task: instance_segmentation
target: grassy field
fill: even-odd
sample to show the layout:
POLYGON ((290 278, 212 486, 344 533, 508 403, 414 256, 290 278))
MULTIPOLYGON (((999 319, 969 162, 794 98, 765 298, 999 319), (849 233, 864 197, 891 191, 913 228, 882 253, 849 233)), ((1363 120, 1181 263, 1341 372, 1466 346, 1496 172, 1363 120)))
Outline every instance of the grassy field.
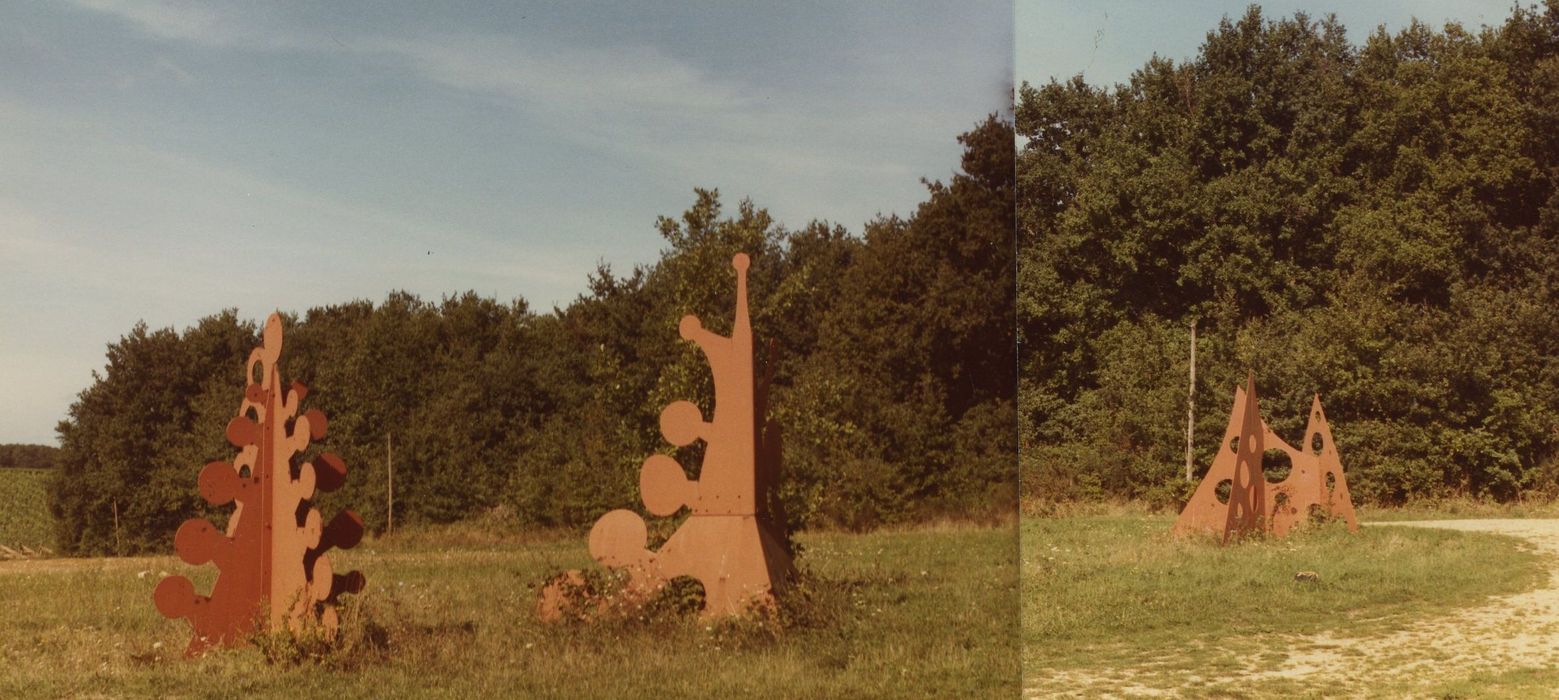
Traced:
POLYGON ((50 473, 46 470, 22 469, 0 469, 0 545, 15 549, 25 547, 36 550, 42 547, 52 547, 52 523, 46 510, 44 484, 50 473))
POLYGON ((1497 673, 1474 673, 1464 680, 1446 684, 1434 690, 1432 696, 1439 700, 1551 700, 1559 686, 1559 669, 1520 669, 1497 673))
POLYGON ((1359 518, 1367 522, 1386 522, 1408 520, 1537 518, 1559 518, 1559 501, 1540 499, 1502 503, 1464 498, 1447 498, 1449 499, 1422 500, 1395 507, 1364 507, 1359 509, 1359 518))
POLYGON ((1144 694, 1171 688, 1155 687, 1157 678, 1196 678, 1193 687, 1174 687, 1176 694, 1216 697, 1267 697, 1303 695, 1314 690, 1275 681, 1265 685, 1236 682, 1278 658, 1284 643, 1299 635, 1337 629, 1360 635, 1483 601, 1485 596, 1526 590, 1545 578, 1544 559, 1514 538, 1428 529, 1373 527, 1352 535, 1339 525, 1301 533, 1287 540, 1255 540, 1220 548, 1213 540, 1176 541, 1167 534, 1173 519, 1168 515, 1108 514, 1054 519, 1025 519, 1022 523, 1023 628, 1026 685, 1044 691, 1081 690, 1083 694, 1119 694, 1120 689, 1135 687, 1144 694), (1318 581, 1295 580, 1298 572, 1315 572, 1318 581))
MULTIPOLYGON (((1355 504, 1360 522, 1384 522, 1412 520, 1475 519, 1498 518, 1559 518, 1559 499, 1537 498, 1502 503, 1484 499, 1452 497, 1440 499, 1420 499, 1401 506, 1379 506, 1367 504, 1355 504)), ((1173 519, 1181 506, 1153 507, 1141 501, 1073 501, 1069 502, 1027 501, 1020 506, 1024 517, 1034 519, 1117 516, 1167 516, 1173 519)))
POLYGON ((16 614, 0 630, 0 696, 319 697, 778 697, 782 698, 1015 697, 1019 683, 1016 558, 1012 527, 945 526, 868 534, 802 534, 807 591, 788 607, 784 626, 753 621, 709 625, 688 614, 665 613, 645 622, 547 627, 535 619, 536 587, 549 572, 589 565, 582 537, 502 537, 460 528, 366 542, 337 557, 336 570, 362 569, 369 587, 345 613, 342 643, 316 655, 273 642, 269 656, 254 646, 188 661, 179 656, 190 635, 185 621, 163 619, 152 606, 151 591, 165 572, 190 574, 207 591, 214 567, 188 567, 174 558, 64 559, 0 562, 0 597, 16 614))

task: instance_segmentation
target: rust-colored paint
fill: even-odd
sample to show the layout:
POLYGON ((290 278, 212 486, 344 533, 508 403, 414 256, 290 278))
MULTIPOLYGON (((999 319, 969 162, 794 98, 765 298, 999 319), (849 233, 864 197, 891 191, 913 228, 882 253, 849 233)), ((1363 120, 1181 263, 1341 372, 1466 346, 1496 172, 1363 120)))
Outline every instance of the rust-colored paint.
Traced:
POLYGON ((187 617, 195 630, 185 654, 194 655, 210 647, 242 645, 251 634, 262 629, 300 629, 307 619, 317 620, 330 635, 339 623, 333 605, 340 594, 362 590, 364 579, 358 571, 336 576, 325 553, 333 547, 353 548, 363 535, 363 522, 354 512, 342 511, 327 526, 311 503, 316 490, 333 491, 345 483, 347 468, 337 455, 325 451, 311 461, 302 461, 303 451, 326 435, 327 419, 317 408, 298 414, 308 390, 299 382, 283 388, 278 367, 283 334, 280 316, 272 313, 264 328, 261 347, 253 350, 245 366, 248 383, 236 417, 226 427, 226 438, 239 452, 234 462, 209 462, 199 474, 198 487, 203 499, 214 505, 236 503, 225 532, 203 519, 186 520, 174 535, 175 549, 183 561, 196 565, 212 562, 220 569, 210 596, 198 595, 190 579, 173 575, 160 582, 153 595, 157 609, 167 617, 187 617))
POLYGON ((1262 420, 1252 378, 1248 377, 1245 388, 1236 388, 1229 424, 1211 467, 1173 526, 1173 533, 1220 532, 1224 541, 1259 528, 1281 537, 1308 520, 1313 511, 1330 518, 1343 518, 1354 532, 1359 528, 1336 447, 1317 394, 1313 401, 1301 451, 1282 441, 1262 420), (1292 464, 1289 475, 1279 483, 1267 483, 1261 459, 1268 449, 1283 450, 1292 464), (1229 482, 1227 502, 1218 496, 1219 484, 1229 482))
MULTIPOLYGON (((754 344, 747 299, 748 255, 738 253, 732 262, 737 274, 736 313, 730 338, 705 330, 697 317, 682 317, 678 332, 703 350, 712 371, 715 394, 714 416, 707 423, 697 405, 684 400, 665 406, 660 417, 661 434, 670 444, 681 447, 703 439, 706 447, 699 480, 689 480, 683 467, 670 456, 654 454, 641 466, 640 486, 644 507, 655 516, 672 516, 686 506, 692 513, 657 552, 647 549, 647 528, 643 518, 631 510, 613 510, 599 519, 589 534, 589 552, 603 566, 627 570, 633 593, 646 596, 677 576, 691 576, 704 584, 706 616, 737 614, 756 600, 769 598, 795 575, 791 555, 784 543, 784 517, 776 491, 781 471, 781 433, 777 422, 766 418, 769 383, 776 357, 770 345, 768 371, 760 380, 754 374, 754 344)), ((537 608, 544 619, 557 619, 562 595, 548 588, 537 608)), ((579 581, 576 574, 561 581, 579 581)))

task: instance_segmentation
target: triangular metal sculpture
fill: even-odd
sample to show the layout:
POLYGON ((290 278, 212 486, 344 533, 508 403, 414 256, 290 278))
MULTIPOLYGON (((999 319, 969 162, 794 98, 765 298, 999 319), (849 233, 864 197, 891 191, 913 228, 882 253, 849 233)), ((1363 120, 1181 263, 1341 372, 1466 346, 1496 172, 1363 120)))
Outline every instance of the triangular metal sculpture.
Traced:
POLYGON ((1229 424, 1213 463, 1173 526, 1173 533, 1209 532, 1220 533, 1224 542, 1253 530, 1264 530, 1282 537, 1314 515, 1346 520, 1350 530, 1357 531, 1358 525, 1338 453, 1317 394, 1313 401, 1302 451, 1283 442, 1261 419, 1253 378, 1248 377, 1246 388, 1236 388, 1229 424), (1267 483, 1262 465, 1262 457, 1267 449, 1280 449, 1290 457, 1290 474, 1280 483, 1267 483), (1227 501, 1219 496, 1219 485, 1228 482, 1227 501))
POLYGON ((224 532, 205 519, 186 520, 174 535, 175 549, 183 561, 196 565, 213 562, 220 570, 209 597, 197 594, 191 581, 181 575, 164 578, 153 593, 157 609, 169 618, 187 617, 195 630, 185 654, 194 655, 211 647, 241 645, 256 631, 287 628, 296 632, 315 622, 330 636, 339 624, 333 605, 340 594, 362 590, 365 578, 357 571, 335 576, 326 552, 333 547, 355 547, 363 533, 363 522, 353 511, 342 511, 326 526, 313 504, 314 490, 333 491, 345 483, 347 468, 339 457, 328 451, 305 463, 301 455, 311 442, 326 437, 326 416, 316 408, 298 415, 308 389, 296 381, 284 389, 277 366, 282 347, 281 316, 272 313, 265 324, 261 346, 252 352, 246 364, 247 386, 237 416, 226 426, 226 438, 240 451, 233 463, 212 461, 198 474, 199 493, 211 504, 237 503, 224 532))
MULTIPOLYGON (((649 456, 641 466, 640 489, 645 508, 655 516, 672 516, 686 506, 692 513, 658 551, 647 550, 647 528, 643 518, 631 510, 613 510, 599 519, 589 534, 589 552, 603 566, 625 570, 629 575, 629 593, 641 599, 679 576, 690 576, 704 584, 706 617, 740 613, 757 601, 768 600, 791 581, 795 570, 786 544, 784 514, 778 503, 777 488, 781 465, 781 437, 778 423, 766 419, 768 392, 775 357, 770 352, 769 370, 760 381, 754 374, 754 345, 747 299, 748 255, 737 253, 732 262, 737 274, 736 311, 730 338, 707 331, 696 316, 684 316, 679 323, 680 336, 697 344, 708 359, 714 381, 715 401, 713 418, 706 423, 699 407, 686 400, 667 405, 659 416, 662 435, 671 444, 682 448, 702 438, 706 447, 698 481, 689 480, 683 467, 674 458, 660 454, 649 456)), ((556 619, 563 604, 555 584, 544 591, 539 611, 543 618, 556 619)), ((576 583, 581 580, 576 571, 566 579, 576 583)))

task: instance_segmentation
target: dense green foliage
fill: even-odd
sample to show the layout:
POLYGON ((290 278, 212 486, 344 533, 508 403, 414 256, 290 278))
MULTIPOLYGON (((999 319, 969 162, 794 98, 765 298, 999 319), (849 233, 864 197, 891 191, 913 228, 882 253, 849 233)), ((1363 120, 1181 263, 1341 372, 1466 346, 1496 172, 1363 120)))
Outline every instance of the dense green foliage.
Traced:
POLYGON ((1199 322, 1196 462, 1205 469, 1227 421, 1234 386, 1254 371, 1265 416, 1280 435, 1297 442, 1313 393, 1321 395, 1357 499, 1383 504, 1442 494, 1511 499, 1555 486, 1559 428, 1559 62, 1559 0, 1540 8, 1517 9, 1503 25, 1472 34, 1454 23, 1439 31, 1417 23, 1394 35, 1379 30, 1355 46, 1334 18, 1265 20, 1258 7, 1218 25, 1189 63, 1152 58, 1125 84, 1106 89, 1075 79, 1020 88, 1018 112, 1020 392, 1025 499, 1132 497, 1171 503, 1183 492, 1189 323, 1199 322))
MULTIPOLYGON (((608 509, 638 506, 638 471, 645 456, 668 447, 659 434, 658 412, 671 401, 690 398, 710 410, 713 384, 703 355, 676 332, 680 317, 695 313, 715 332, 728 333, 734 304, 733 253, 752 255, 749 285, 755 335, 778 342, 772 410, 786 431, 784 501, 794 524, 863 527, 952 513, 977 516, 1014 507, 1012 454, 1016 451, 1012 127, 993 117, 963 136, 962 170, 947 183, 930 183, 928 197, 910 218, 879 217, 858 237, 823 222, 788 231, 747 201, 727 215, 716 192, 702 190, 682 217, 657 222, 667 246, 658 262, 621 274, 602 267, 589 279, 589 290, 566 307, 539 314, 521 300, 506 304, 467 292, 432 303, 398 291, 377 304, 364 301, 314 308, 287 320, 282 376, 310 386, 309 404, 330 416, 329 449, 342 455, 352 472, 343 490, 324 497, 326 512, 347 503, 375 530, 385 527, 386 440, 393 440, 395 524, 447 522, 499 507, 524 526, 587 526, 608 509)), ((222 430, 241 402, 244 360, 258 338, 255 325, 227 310, 180 332, 137 326, 108 349, 108 364, 61 422, 62 469, 50 492, 62 549, 77 553, 166 550, 180 521, 197 513, 225 517, 199 500, 194 480, 204 462, 233 457, 222 430)), ((697 444, 679 460, 696 469, 697 444)))
POLYGON ((27 469, 51 469, 57 466, 58 448, 46 445, 24 444, 0 444, 0 469, 14 468, 27 469))

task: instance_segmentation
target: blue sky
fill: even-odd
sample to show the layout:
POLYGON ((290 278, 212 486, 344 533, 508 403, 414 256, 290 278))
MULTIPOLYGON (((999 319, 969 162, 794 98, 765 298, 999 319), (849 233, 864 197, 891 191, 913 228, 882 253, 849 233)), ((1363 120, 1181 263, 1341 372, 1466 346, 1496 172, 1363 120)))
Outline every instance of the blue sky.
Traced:
POLYGON ((248 318, 408 290, 431 300, 467 289, 506 300, 523 296, 541 310, 573 299, 599 260, 621 269, 656 258, 661 245, 654 218, 678 214, 693 202, 693 187, 718 187, 731 210, 746 196, 794 229, 817 217, 855 230, 879 213, 909 214, 925 195, 919 178, 947 179, 959 163, 956 136, 1007 104, 1011 82, 1011 3, 686 3, 670 8, 630 3, 201 3, 166 0, 73 0, 0 5, 0 242, 0 442, 55 442, 53 429, 113 342, 138 322, 180 328, 229 306, 248 318))
MULTIPOLYGON (((1015 0, 1015 80, 1040 85, 1053 79, 1066 80, 1080 72, 1091 85, 1111 85, 1128 82, 1131 74, 1155 54, 1178 62, 1194 58, 1204 38, 1225 15, 1234 20, 1244 15, 1249 1, 1191 0, 1112 0, 1099 1, 1015 0)), ((1259 3, 1266 18, 1275 19, 1303 11, 1315 20, 1336 13, 1354 44, 1361 44, 1379 25, 1394 33, 1416 18, 1437 29, 1454 20, 1469 29, 1502 23, 1514 5, 1513 0, 1281 0, 1259 3)))

